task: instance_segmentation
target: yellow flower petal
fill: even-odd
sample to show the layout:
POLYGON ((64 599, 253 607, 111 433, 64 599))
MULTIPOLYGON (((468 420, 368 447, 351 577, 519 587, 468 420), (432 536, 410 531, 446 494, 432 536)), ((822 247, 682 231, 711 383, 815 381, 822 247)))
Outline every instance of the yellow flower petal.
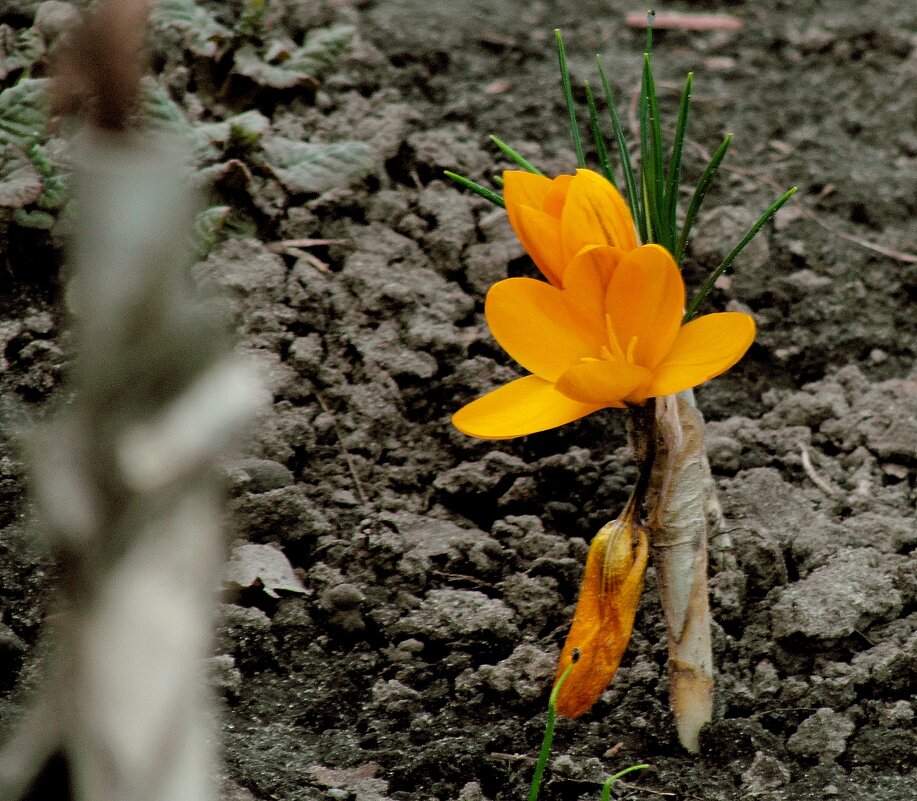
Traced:
POLYGON ((559 221, 545 212, 531 207, 522 206, 517 209, 510 220, 521 243, 538 268, 552 285, 561 286, 564 263, 561 251, 561 234, 559 221))
POLYGON ((567 396, 580 402, 601 404, 605 406, 624 407, 624 399, 629 399, 638 390, 649 383, 651 379, 651 372, 642 367, 622 362, 613 362, 602 359, 584 362, 570 368, 561 374, 556 383, 557 390, 567 396))
POLYGON ((559 660, 555 683, 573 660, 574 651, 579 652, 579 658, 558 692, 555 706, 557 714, 573 718, 583 714, 596 702, 613 678, 628 644, 641 591, 648 558, 648 536, 644 528, 633 523, 626 515, 603 527, 592 542, 572 624, 559 660))
POLYGON ((685 286, 679 270, 670 254, 659 245, 645 245, 631 251, 622 258, 609 282, 605 302, 611 325, 622 353, 628 360, 652 370, 663 360, 674 342, 680 328, 685 304, 685 286))
POLYGON ((655 370, 653 377, 646 390, 646 397, 656 397, 675 393, 697 385, 724 372, 737 363, 749 348, 755 337, 755 324, 753 318, 745 313, 726 312, 703 316, 681 327, 669 352, 655 370))
POLYGON ((626 252, 637 246, 636 233, 629 208, 614 186, 599 174, 589 170, 579 169, 569 185, 561 217, 561 228, 564 263, 568 262, 584 247, 590 245, 611 245, 626 252))
POLYGON ((567 302, 563 291, 542 281, 528 278, 511 278, 497 283, 489 290, 485 304, 485 314, 493 336, 510 356, 527 370, 549 381, 554 381, 565 370, 580 361, 584 357, 596 357, 604 343, 604 333, 567 302))
POLYGON ((485 439, 506 439, 525 435, 553 428, 576 420, 602 408, 601 404, 581 403, 570 399, 556 391, 551 383, 534 376, 528 376, 511 382, 468 404, 453 415, 452 420, 453 425, 467 435, 485 439))
POLYGON ((597 328, 603 328, 605 311, 604 304, 605 293, 611 276, 623 253, 620 249, 610 246, 591 246, 583 249, 566 266, 563 276, 564 290, 569 299, 582 309, 597 328))
POLYGON ((564 264, 561 251, 560 216, 570 182, 574 176, 563 175, 553 179, 527 172, 508 170, 503 173, 504 183, 504 200, 509 221, 523 246, 540 270, 551 283, 559 286, 564 264))

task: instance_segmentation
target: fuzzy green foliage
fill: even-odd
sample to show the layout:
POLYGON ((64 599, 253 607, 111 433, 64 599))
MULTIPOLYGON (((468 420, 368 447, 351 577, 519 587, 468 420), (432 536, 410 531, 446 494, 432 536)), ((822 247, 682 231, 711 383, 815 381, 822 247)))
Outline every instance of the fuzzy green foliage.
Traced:
MULTIPOLYGON (((310 30, 299 44, 282 38, 266 24, 270 0, 246 0, 242 13, 234 19, 215 4, 197 0, 153 0, 150 13, 150 44, 162 78, 146 77, 142 82, 136 126, 184 141, 191 155, 189 166, 192 182, 207 200, 195 227, 195 251, 202 256, 224 235, 257 233, 265 221, 258 206, 265 182, 272 182, 278 193, 292 196, 319 193, 358 181, 378 167, 376 155, 362 141, 316 142, 293 140, 273 133, 271 120, 262 111, 311 98, 322 77, 333 71, 352 43, 355 31, 348 25, 333 25, 310 30), (177 70, 186 72, 196 88, 194 94, 184 93, 167 77, 177 70)), ((10 225, 54 231, 68 207, 68 152, 66 141, 50 123, 47 100, 50 67, 47 43, 37 26, 18 29, 0 24, 0 238, 10 225)))

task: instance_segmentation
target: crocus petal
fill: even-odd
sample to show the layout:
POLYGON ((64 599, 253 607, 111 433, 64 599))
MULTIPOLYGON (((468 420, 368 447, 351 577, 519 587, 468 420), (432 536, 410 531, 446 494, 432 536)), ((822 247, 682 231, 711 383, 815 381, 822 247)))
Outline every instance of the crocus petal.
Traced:
POLYGON ((507 170, 503 172, 504 190, 504 200, 508 214, 511 218, 519 207, 525 206, 543 211, 556 218, 560 218, 570 183, 574 176, 564 174, 551 179, 542 175, 516 170, 507 170))
POLYGON ((631 251, 622 258, 609 282, 605 302, 611 325, 621 351, 628 356, 628 360, 652 370, 663 360, 674 342, 680 328, 685 304, 685 288, 681 274, 672 257, 665 249, 657 245, 645 245, 631 251))
POLYGON ((528 376, 511 382, 470 403, 455 413, 452 418, 453 425, 467 435, 485 439, 506 439, 525 435, 553 428, 576 420, 602 408, 602 404, 581 403, 570 399, 556 391, 551 383, 534 376, 528 376))
POLYGON ((527 370, 549 381, 554 381, 562 372, 586 357, 596 357, 604 343, 604 331, 577 312, 567 301, 563 291, 542 281, 528 278, 511 278, 497 283, 489 290, 485 304, 485 315, 493 336, 509 355, 527 370))
POLYGON ((598 328, 604 329, 605 301, 606 290, 612 274, 623 254, 620 249, 610 246, 588 246, 580 251, 569 263, 564 270, 563 278, 564 290, 570 300, 583 310, 598 328))
POLYGON ((520 205, 509 219, 521 243, 538 268, 551 284, 560 287, 565 263, 562 256, 560 221, 542 210, 520 205))
POLYGON ((624 399, 630 400, 636 391, 650 382, 651 372, 642 367, 624 362, 614 362, 603 359, 583 362, 564 371, 556 382, 557 390, 570 398, 586 403, 599 403, 605 406, 624 407, 624 399))
POLYGON ((630 639, 648 557, 648 538, 646 530, 625 519, 619 519, 607 525, 596 535, 591 546, 572 624, 559 660, 555 684, 573 660, 574 651, 578 652, 578 659, 558 692, 555 709, 558 715, 574 718, 589 710, 612 680, 630 639))
POLYGON ((627 252, 636 246, 636 235, 630 211, 626 203, 613 185, 602 176, 590 170, 580 169, 570 183, 561 217, 564 262, 568 262, 586 245, 611 245, 627 252))
POLYGON ((646 397, 656 397, 675 393, 697 385, 724 372, 738 362, 753 342, 755 334, 755 324, 753 318, 746 314, 734 312, 723 312, 704 316, 681 327, 671 348, 665 358, 654 371, 654 375, 646 390, 646 397))
POLYGON ((559 286, 564 264, 561 247, 559 219, 572 176, 563 174, 552 180, 544 176, 522 171, 508 170, 503 173, 504 185, 504 200, 509 221, 524 247, 543 274, 552 283, 559 286))

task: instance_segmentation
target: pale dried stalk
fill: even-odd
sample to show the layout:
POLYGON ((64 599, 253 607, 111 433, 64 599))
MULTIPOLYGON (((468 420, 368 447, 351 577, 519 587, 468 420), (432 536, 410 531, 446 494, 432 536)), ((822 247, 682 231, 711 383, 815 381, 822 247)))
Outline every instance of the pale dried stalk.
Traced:
POLYGON ((707 580, 707 523, 710 474, 703 443, 703 417, 684 396, 657 398, 654 430, 655 454, 647 503, 649 526, 652 532, 653 559, 667 624, 669 651, 670 701, 680 742, 689 752, 699 752, 699 731, 711 718, 714 685, 707 580))
POLYGON ((68 765, 74 801, 210 801, 214 796, 210 778, 215 774, 209 695, 202 673, 210 645, 213 609, 223 550, 216 462, 265 397, 253 370, 230 355, 190 286, 188 248, 193 211, 178 156, 168 149, 142 145, 129 135, 91 131, 74 154, 78 232, 70 254, 75 274, 68 293, 80 350, 73 369, 74 399, 33 442, 33 485, 47 540, 61 567, 60 612, 54 616, 49 673, 32 710, 0 757, 0 800, 19 799, 55 753, 68 765))

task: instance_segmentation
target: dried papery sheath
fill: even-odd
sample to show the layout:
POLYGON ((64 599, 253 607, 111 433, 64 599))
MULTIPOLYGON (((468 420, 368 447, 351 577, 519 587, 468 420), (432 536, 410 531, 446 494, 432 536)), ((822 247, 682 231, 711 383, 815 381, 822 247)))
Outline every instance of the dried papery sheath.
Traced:
POLYGON ((572 670, 556 695, 556 714, 568 717, 577 717, 590 709, 611 682, 629 642, 648 558, 648 531, 638 521, 637 502, 633 498, 619 518, 607 524, 598 532, 591 545, 572 624, 560 657, 555 684, 572 664, 572 670))
POLYGON ((707 580, 707 522, 709 486, 703 439, 703 420, 699 412, 680 394, 657 399, 655 425, 652 434, 655 453, 647 501, 647 519, 652 532, 653 559, 666 620, 669 645, 670 700, 680 742, 688 751, 699 752, 699 731, 711 718, 714 685, 707 580))

